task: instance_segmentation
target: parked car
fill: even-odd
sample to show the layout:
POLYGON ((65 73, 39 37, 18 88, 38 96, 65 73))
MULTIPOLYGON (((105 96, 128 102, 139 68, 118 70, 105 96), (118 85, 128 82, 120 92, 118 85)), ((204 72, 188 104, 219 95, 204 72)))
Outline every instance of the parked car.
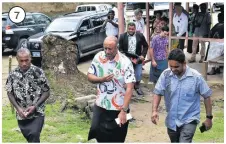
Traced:
POLYGON ((112 9, 112 5, 108 4, 86 4, 84 5, 78 5, 75 10, 75 12, 81 12, 90 11, 103 12, 107 12, 112 9))
POLYGON ((107 13, 87 12, 77 12, 73 13, 67 14, 62 17, 57 18, 47 27, 45 31, 32 36, 28 38, 28 42, 27 44, 28 48, 31 52, 32 58, 32 63, 39 66, 41 65, 42 55, 41 56, 42 43, 42 39, 44 36, 49 34, 58 35, 68 40, 70 40, 75 41, 78 52, 76 63, 78 63, 79 59, 90 54, 96 53, 99 51, 103 50, 103 42, 106 36, 105 31, 102 27, 102 26, 104 22, 107 18, 107 13))
POLYGON ((16 52, 19 48, 24 47, 26 47, 26 42, 28 37, 38 33, 44 30, 48 25, 51 21, 51 19, 47 16, 45 14, 39 13, 35 13, 27 12, 26 15, 25 19, 20 23, 14 23, 9 19, 8 12, 6 13, 2 13, 2 52, 4 52, 5 48, 9 48, 14 50, 16 52))

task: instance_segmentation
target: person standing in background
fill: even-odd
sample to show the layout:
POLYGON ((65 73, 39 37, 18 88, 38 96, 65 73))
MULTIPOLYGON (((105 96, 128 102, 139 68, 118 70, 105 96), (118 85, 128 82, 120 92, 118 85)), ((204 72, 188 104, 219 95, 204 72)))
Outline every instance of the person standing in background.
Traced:
MULTIPOLYGON (((195 29, 194 32, 193 37, 197 37, 206 38, 208 37, 210 31, 211 21, 211 17, 209 13, 207 11, 207 7, 206 3, 201 3, 200 6, 201 12, 198 13, 194 20, 194 25, 195 29)), ((200 41, 201 45, 201 49, 200 52, 201 58, 199 62, 200 63, 202 63, 204 61, 205 57, 205 52, 206 50, 205 43, 204 41, 194 40, 193 41, 192 50, 192 54, 190 59, 187 61, 190 63, 196 62, 197 45, 198 45, 200 41)))
MULTIPOLYGON (((186 34, 188 27, 188 19, 187 15, 182 12, 183 8, 182 6, 175 3, 175 14, 173 16, 173 24, 175 28, 175 30, 177 37, 184 37, 186 34)), ((178 48, 182 50, 183 52, 184 46, 185 39, 179 39, 179 43, 178 48)))

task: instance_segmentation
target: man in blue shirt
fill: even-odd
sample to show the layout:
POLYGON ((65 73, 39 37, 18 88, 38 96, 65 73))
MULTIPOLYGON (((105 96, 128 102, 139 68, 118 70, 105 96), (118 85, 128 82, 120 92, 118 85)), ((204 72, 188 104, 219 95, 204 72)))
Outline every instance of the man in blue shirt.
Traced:
POLYGON ((168 59, 169 65, 170 68, 166 69, 161 75, 155 87, 154 92, 153 102, 152 109, 152 115, 151 119, 154 124, 157 124, 158 118, 158 113, 157 109, 161 100, 161 96, 164 96, 167 114, 165 122, 167 129, 168 134, 171 142, 179 142, 186 143, 191 142, 195 132, 197 125, 200 121, 200 94, 204 98, 204 102, 206 111, 206 119, 203 123, 205 126, 206 130, 211 129, 212 125, 212 106, 210 97, 212 93, 211 89, 208 86, 206 82, 203 78, 202 75, 195 70, 187 66, 184 53, 179 49, 175 49, 170 52, 168 59))

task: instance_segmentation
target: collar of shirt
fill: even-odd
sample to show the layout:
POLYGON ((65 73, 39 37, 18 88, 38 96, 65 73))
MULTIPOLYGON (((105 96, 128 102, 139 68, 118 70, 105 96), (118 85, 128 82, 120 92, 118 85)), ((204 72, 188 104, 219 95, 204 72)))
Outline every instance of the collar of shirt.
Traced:
POLYGON ((107 59, 105 60, 109 61, 109 63, 119 62, 119 60, 120 54, 118 50, 117 53, 115 56, 113 60, 109 60, 106 56, 105 52, 104 55, 100 55, 100 57, 103 59, 107 59))
POLYGON ((130 37, 132 37, 136 35, 136 31, 134 34, 134 35, 131 36, 127 31, 127 36, 130 37))
MULTIPOLYGON (((186 64, 186 70, 182 77, 179 79, 187 78, 185 77, 193 76, 192 70, 191 72, 189 65, 188 67, 186 64)), ((176 76, 174 77, 179 78, 175 75, 174 75, 172 71, 171 71, 169 76, 176 76)))

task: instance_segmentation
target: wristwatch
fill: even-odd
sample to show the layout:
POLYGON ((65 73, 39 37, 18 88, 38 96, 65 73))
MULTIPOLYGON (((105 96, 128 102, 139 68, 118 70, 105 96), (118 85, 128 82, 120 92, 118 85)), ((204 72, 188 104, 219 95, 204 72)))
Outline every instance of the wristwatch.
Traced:
POLYGON ((208 115, 205 117, 212 120, 213 118, 213 116, 211 114, 210 116, 208 115))
POLYGON ((122 111, 127 112, 129 108, 128 107, 124 108, 126 107, 122 107, 121 111, 122 109, 122 111))

